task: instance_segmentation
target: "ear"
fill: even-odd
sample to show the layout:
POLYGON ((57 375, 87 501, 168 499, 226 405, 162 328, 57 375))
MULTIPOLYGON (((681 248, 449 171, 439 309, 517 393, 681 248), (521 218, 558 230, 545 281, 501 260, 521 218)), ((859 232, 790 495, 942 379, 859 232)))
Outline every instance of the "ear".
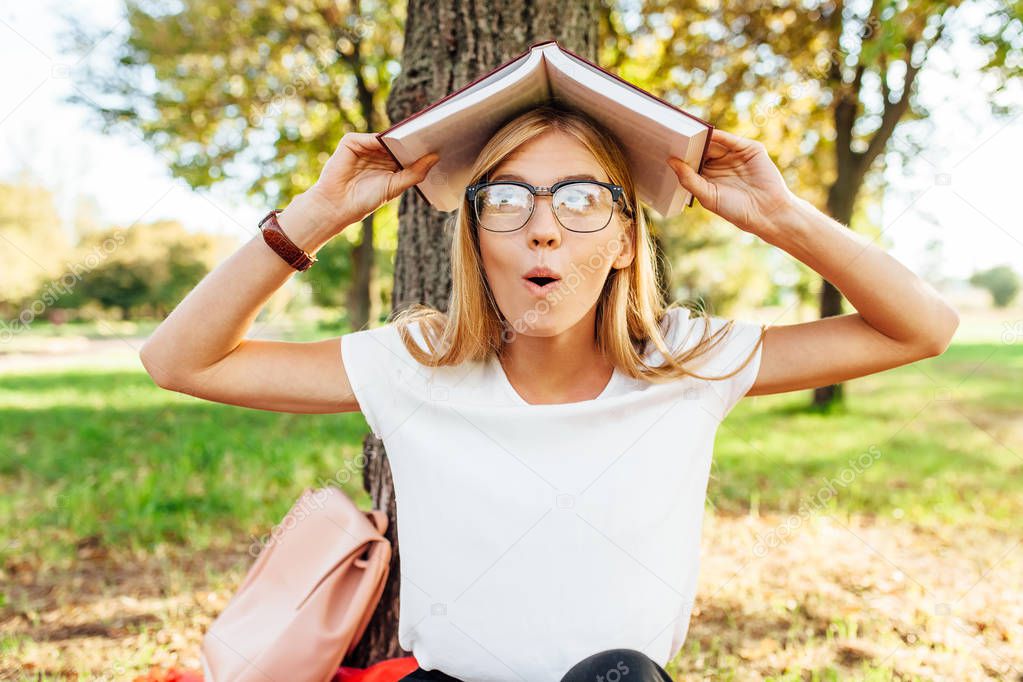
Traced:
POLYGON ((619 269, 627 267, 632 264, 635 254, 634 236, 637 227, 634 220, 625 225, 619 235, 619 241, 621 247, 612 265, 614 268, 619 269))

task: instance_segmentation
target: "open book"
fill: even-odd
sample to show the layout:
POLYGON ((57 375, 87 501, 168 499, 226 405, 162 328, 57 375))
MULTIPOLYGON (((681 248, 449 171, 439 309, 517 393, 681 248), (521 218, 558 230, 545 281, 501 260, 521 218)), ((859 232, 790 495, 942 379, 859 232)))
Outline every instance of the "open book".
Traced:
POLYGON ((504 123, 524 111, 551 100, 579 109, 605 126, 622 144, 640 199, 663 217, 675 216, 694 201, 692 195, 681 186, 675 173, 666 162, 669 156, 676 156, 700 172, 714 125, 680 109, 560 46, 554 39, 532 44, 525 52, 425 108, 377 134, 377 138, 403 169, 428 152, 436 152, 441 156, 421 183, 414 185, 425 201, 441 211, 454 211, 462 204, 472 164, 487 141, 504 123))

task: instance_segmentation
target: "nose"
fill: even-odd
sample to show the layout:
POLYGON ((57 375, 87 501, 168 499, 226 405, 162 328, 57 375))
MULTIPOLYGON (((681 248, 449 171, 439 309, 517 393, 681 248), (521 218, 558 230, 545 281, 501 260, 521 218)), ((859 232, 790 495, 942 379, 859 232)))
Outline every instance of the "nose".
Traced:
POLYGON ((562 229, 553 212, 552 197, 548 195, 534 196, 534 205, 532 214, 523 229, 530 248, 545 247, 555 248, 561 243, 562 229))

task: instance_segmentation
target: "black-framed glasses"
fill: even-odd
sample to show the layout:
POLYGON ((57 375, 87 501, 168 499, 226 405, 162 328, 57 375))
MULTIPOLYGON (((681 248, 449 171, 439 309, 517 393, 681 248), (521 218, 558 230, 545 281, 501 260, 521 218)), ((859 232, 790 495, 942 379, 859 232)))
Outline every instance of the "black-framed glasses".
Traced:
POLYGON ((552 196, 551 208, 557 220, 565 229, 575 232, 593 232, 601 230, 609 224, 616 204, 621 200, 623 212, 631 219, 631 213, 624 199, 624 188, 612 183, 593 180, 571 179, 558 182, 549 187, 537 187, 525 182, 510 180, 490 182, 481 181, 466 187, 466 195, 478 225, 492 232, 509 232, 517 230, 527 223, 535 209, 535 196, 552 196))

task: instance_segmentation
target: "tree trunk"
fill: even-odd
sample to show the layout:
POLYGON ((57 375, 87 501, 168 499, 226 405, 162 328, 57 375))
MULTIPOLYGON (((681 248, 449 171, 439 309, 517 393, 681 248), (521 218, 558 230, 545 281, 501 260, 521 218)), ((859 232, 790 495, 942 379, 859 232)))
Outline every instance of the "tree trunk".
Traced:
POLYGON ((351 329, 359 330, 365 328, 370 317, 371 305, 370 285, 374 270, 375 251, 373 243, 374 223, 374 214, 370 213, 361 223, 362 233, 360 244, 353 250, 352 282, 347 294, 347 308, 351 329))
MULTIPOLYGON (((523 51, 533 42, 556 38, 563 46, 596 62, 598 2, 594 0, 531 0, 513 3, 491 1, 470 3, 466 0, 411 0, 408 5, 401 73, 393 83, 386 109, 391 121, 400 121, 523 51)), ((433 210, 412 188, 404 193, 399 204, 399 230, 392 309, 398 310, 418 301, 446 312, 451 285, 449 254, 452 228, 445 222, 454 215, 433 210)), ((387 535, 393 551, 389 578, 381 600, 359 646, 346 661, 356 666, 366 666, 386 658, 409 655, 399 647, 397 632, 399 608, 400 565, 396 531, 397 523, 390 469, 382 443, 369 433, 363 445, 366 458, 364 484, 376 507, 388 513, 390 523, 387 535)))
MULTIPOLYGON (((854 205, 860 182, 857 178, 861 176, 852 169, 840 168, 837 180, 829 189, 827 204, 828 215, 844 225, 850 225, 854 205)), ((825 279, 822 283, 820 298, 820 318, 842 314, 842 294, 832 283, 825 279)), ((840 383, 814 388, 813 407, 826 408, 841 401, 843 396, 843 385, 840 383)))

